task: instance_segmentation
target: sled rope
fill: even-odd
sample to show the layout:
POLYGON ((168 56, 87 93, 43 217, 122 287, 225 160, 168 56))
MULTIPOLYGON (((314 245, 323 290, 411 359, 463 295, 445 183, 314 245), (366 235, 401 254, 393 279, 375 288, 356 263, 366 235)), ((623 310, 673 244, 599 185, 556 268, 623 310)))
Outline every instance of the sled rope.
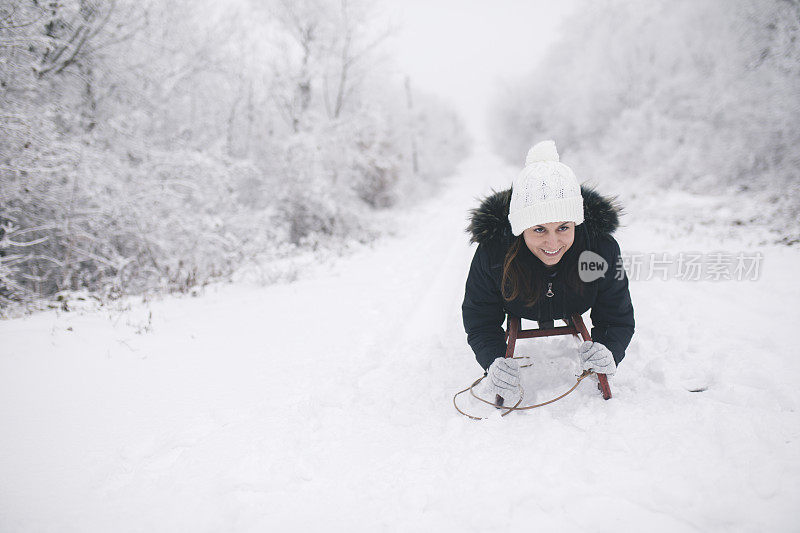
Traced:
MULTIPOLYGON (((487 376, 482 376, 474 382, 468 387, 456 393, 453 398, 453 403, 456 410, 463 415, 473 420, 480 420, 489 418, 487 417, 479 417, 471 415, 461 410, 457 404, 457 397, 460 395, 469 391, 473 397, 482 402, 497 408, 506 410, 500 416, 505 416, 514 411, 519 411, 532 409, 544 406, 555 402, 563 398, 573 392, 580 384, 583 379, 594 373, 592 370, 585 370, 581 375, 577 376, 576 382, 569 390, 557 397, 544 402, 532 405, 520 407, 519 406, 523 399, 524 395, 524 391, 523 386, 519 385, 520 398, 516 404, 510 407, 504 406, 499 406, 492 402, 480 397, 475 393, 474 388, 487 376)), ((530 359, 527 357, 514 357, 514 359, 530 359)), ((532 365, 520 365, 521 369, 532 365)))

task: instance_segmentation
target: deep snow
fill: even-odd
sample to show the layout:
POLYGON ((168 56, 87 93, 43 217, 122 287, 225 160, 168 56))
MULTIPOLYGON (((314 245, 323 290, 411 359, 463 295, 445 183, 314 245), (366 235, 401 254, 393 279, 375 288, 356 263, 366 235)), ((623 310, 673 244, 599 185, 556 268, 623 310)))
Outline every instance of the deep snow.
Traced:
MULTIPOLYGON (((790 531, 800 529, 800 427, 794 332, 798 319, 800 253, 792 249, 752 246, 746 237, 720 239, 719 232, 685 231, 687 217, 703 211, 702 199, 689 211, 683 195, 631 199, 618 238, 624 252, 763 252, 759 281, 631 280, 638 331, 612 384, 614 398, 606 403, 588 383, 553 406, 474 423, 454 411, 451 396, 480 375, 461 325, 460 302, 472 252, 464 232, 467 210, 491 187, 507 187, 516 171, 479 152, 450 179, 443 194, 399 215, 393 235, 337 261, 322 261, 294 282, 263 287, 241 283, 208 288, 199 298, 171 297, 123 308, 41 313, 0 323, 0 531, 231 531, 300 530, 591 531, 790 531)), ((577 369, 574 340, 521 340, 517 352, 535 358, 524 379, 531 401, 541 401, 570 387, 577 369)), ((601 184, 600 192, 626 194, 601 184)))

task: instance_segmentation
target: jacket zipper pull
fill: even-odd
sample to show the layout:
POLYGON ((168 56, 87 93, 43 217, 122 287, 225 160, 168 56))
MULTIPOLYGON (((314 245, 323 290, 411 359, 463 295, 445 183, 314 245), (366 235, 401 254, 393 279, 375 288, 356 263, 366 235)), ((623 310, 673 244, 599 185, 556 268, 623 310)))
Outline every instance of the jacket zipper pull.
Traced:
POLYGON ((554 292, 552 290, 552 282, 549 282, 548 284, 548 288, 545 296, 549 298, 554 296, 554 292))

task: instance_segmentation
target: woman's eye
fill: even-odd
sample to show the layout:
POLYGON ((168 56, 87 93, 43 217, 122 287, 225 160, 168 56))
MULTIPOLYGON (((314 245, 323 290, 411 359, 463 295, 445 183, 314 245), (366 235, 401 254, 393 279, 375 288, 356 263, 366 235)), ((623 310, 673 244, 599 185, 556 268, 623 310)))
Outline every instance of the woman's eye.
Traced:
POLYGON ((560 229, 558 230, 563 231, 567 231, 569 228, 569 226, 562 226, 558 228, 560 229))
POLYGON ((534 228, 534 232, 538 233, 542 233, 544 232, 544 228, 538 227, 536 228, 534 228))

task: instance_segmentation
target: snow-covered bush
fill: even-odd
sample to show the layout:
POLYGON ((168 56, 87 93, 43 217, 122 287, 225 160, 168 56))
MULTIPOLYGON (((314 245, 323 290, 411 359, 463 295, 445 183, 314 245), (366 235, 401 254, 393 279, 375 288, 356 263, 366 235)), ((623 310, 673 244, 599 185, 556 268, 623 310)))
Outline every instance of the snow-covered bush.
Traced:
POLYGON ((378 51, 383 40, 379 13, 368 3, 301 0, 210 2, 152 0, 91 3, 75 0, 46 4, 12 0, 0 7, 0 213, 0 309, 11 301, 28 301, 62 292, 87 289, 105 297, 151 290, 184 290, 209 280, 230 277, 243 263, 290 254, 298 248, 337 247, 338 240, 374 238, 366 222, 373 210, 388 207, 445 174, 468 146, 453 112, 441 103, 412 109, 406 102, 403 79, 382 66, 378 51), (426 159, 422 147, 458 146, 426 159), (424 126, 432 120, 451 126, 449 130, 424 126))
POLYGON ((758 197, 765 207, 764 216, 792 225, 800 218, 800 108, 800 8, 798 2, 733 0, 660 0, 650 1, 616 0, 584 4, 563 26, 562 36, 525 81, 503 94, 496 106, 494 136, 498 150, 516 164, 532 141, 551 137, 585 175, 601 179, 632 179, 667 187, 680 187, 696 192, 741 192, 758 197))

